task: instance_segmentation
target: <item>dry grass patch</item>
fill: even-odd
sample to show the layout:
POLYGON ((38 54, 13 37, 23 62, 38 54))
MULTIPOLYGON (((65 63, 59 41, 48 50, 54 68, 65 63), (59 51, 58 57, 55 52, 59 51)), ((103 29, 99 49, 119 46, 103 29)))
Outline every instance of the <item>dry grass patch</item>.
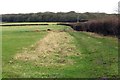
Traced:
POLYGON ((17 60, 28 61, 32 61, 37 65, 46 65, 44 66, 49 65, 57 65, 61 64, 62 65, 68 64, 72 64, 75 62, 71 59, 67 57, 72 56, 74 56, 81 55, 77 52, 76 47, 73 43, 74 39, 71 35, 68 34, 70 33, 62 32, 54 32, 50 31, 47 36, 43 38, 43 39, 39 41, 35 44, 30 46, 29 48, 25 48, 22 53, 17 53, 19 54, 15 55, 15 59, 17 60))

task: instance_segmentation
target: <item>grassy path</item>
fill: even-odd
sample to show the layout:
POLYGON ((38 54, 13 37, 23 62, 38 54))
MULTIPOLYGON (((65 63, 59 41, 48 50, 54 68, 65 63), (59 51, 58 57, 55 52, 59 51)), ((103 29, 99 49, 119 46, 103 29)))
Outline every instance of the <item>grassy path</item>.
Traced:
POLYGON ((2 43, 3 49, 3 77, 10 77, 39 78, 44 77, 44 78, 48 77, 53 78, 57 77, 58 78, 64 78, 62 77, 69 78, 77 78, 75 77, 82 78, 105 77, 117 77, 118 75, 118 61, 117 63, 118 57, 118 43, 116 38, 110 37, 105 37, 94 34, 83 32, 74 32, 76 31, 69 32, 71 31, 65 32, 61 32, 59 31, 66 30, 70 30, 70 28, 66 26, 48 25, 50 26, 44 26, 38 27, 40 26, 31 27, 33 26, 27 27, 7 27, 3 28, 3 36, 2 34, 3 40, 3 45, 2 43), (47 28, 54 30, 49 32, 46 31, 34 32, 36 29, 43 30, 49 29, 47 28))
POLYGON ((76 43, 77 49, 81 52, 82 56, 83 54, 84 56, 80 62, 80 59, 78 58, 75 59, 78 61, 78 65, 81 65, 85 67, 81 70, 86 70, 82 72, 84 73, 83 74, 89 75, 89 77, 96 77, 94 76, 101 77, 113 77, 118 76, 118 49, 117 45, 118 47, 117 39, 109 37, 105 37, 92 35, 89 34, 84 32, 72 32, 74 33, 69 33, 76 38, 76 43))

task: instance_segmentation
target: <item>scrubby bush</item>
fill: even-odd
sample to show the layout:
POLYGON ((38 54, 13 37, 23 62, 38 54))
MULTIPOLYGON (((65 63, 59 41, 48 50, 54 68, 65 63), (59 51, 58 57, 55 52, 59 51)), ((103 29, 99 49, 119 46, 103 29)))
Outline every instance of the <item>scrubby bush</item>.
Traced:
POLYGON ((119 25, 118 23, 120 23, 117 17, 113 18, 109 18, 100 20, 95 20, 89 21, 86 23, 84 23, 85 32, 86 31, 88 31, 97 33, 105 35, 118 35, 119 25))
POLYGON ((118 36, 119 35, 120 25, 119 27, 120 23, 120 19, 119 21, 118 17, 107 17, 109 18, 101 19, 91 20, 86 22, 72 23, 64 23, 61 25, 66 25, 71 26, 74 30, 79 31, 96 32, 95 33, 106 35, 111 35, 118 36))

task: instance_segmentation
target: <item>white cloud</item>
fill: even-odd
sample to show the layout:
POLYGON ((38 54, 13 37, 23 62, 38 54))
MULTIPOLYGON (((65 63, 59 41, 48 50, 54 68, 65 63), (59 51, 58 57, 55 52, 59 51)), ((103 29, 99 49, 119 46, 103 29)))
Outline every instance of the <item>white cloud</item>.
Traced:
POLYGON ((119 0, 0 0, 0 14, 11 13, 23 13, 38 12, 46 12, 44 11, 58 12, 62 11, 63 12, 73 11, 80 12, 99 12, 114 13, 117 8, 117 4, 119 0))

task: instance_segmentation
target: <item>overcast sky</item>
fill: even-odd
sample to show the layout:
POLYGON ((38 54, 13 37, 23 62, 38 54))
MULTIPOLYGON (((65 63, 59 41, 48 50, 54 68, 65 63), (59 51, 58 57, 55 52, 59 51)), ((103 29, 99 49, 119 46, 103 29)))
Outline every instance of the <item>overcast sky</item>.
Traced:
POLYGON ((0 0, 0 14, 4 14, 17 13, 29 13, 44 12, 48 11, 53 12, 66 12, 70 11, 81 12, 81 13, 86 12, 99 12, 112 13, 116 13, 117 8, 118 4, 118 3, 120 0, 0 0))

